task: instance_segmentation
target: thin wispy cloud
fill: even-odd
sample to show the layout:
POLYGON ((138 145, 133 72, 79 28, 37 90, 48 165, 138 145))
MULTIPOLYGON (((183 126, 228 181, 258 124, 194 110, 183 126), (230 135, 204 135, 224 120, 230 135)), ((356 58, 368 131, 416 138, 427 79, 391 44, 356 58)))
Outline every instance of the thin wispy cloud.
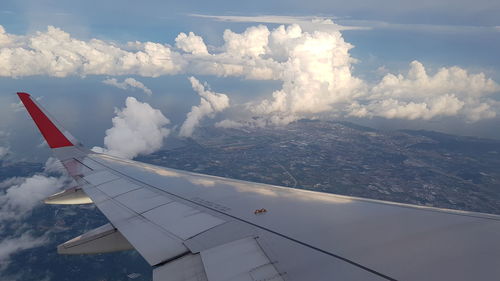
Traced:
POLYGON ((9 154, 10 149, 8 147, 0 146, 0 160, 1 160, 9 154))
POLYGON ((384 21, 364 20, 340 19, 337 21, 347 25, 353 26, 368 27, 375 30, 377 29, 386 30, 401 30, 410 31, 427 32, 450 33, 464 33, 487 32, 492 32, 499 29, 497 26, 486 26, 464 25, 453 25, 431 24, 423 24, 415 23, 411 24, 401 23, 393 23, 384 21))
POLYGON ((249 16, 233 16, 215 15, 193 14, 189 14, 189 16, 211 19, 218 21, 233 22, 260 23, 285 24, 298 24, 305 30, 337 30, 341 31, 346 30, 364 30, 371 28, 367 26, 355 26, 341 25, 334 23, 332 19, 319 17, 305 16, 289 16, 271 15, 249 16))

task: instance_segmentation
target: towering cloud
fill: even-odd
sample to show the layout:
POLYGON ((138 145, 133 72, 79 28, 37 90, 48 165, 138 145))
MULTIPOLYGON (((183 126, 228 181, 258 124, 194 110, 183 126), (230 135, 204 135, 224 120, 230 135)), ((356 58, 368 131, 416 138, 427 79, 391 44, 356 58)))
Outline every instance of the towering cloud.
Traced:
POLYGON ((152 95, 152 91, 148 88, 141 82, 133 78, 125 78, 123 82, 119 82, 117 79, 113 78, 109 78, 102 81, 105 84, 113 86, 125 90, 135 88, 142 90, 145 94, 150 95, 152 95))
POLYGON ((93 147, 93 151, 104 152, 121 157, 131 159, 141 154, 149 154, 161 148, 163 141, 169 134, 170 130, 165 127, 171 122, 162 114, 160 110, 152 108, 149 104, 140 102, 132 97, 127 97, 125 108, 121 109, 115 109, 116 116, 112 119, 113 127, 106 131, 106 135, 104 139, 105 149, 97 147, 93 147))
POLYGON ((227 95, 220 93, 213 92, 207 89, 208 85, 202 85, 195 77, 190 77, 189 79, 194 90, 199 94, 200 98, 200 104, 197 106, 193 106, 191 110, 187 115, 187 117, 180 129, 179 135, 183 137, 190 137, 195 129, 199 124, 201 120, 205 117, 213 118, 217 112, 220 112, 229 107, 229 99, 227 95))
POLYGON ((287 123, 296 119, 324 112, 337 110, 336 105, 344 103, 356 97, 364 91, 365 85, 361 80, 353 76, 351 72, 351 64, 355 61, 350 57, 349 50, 354 46, 344 41, 339 31, 306 33, 301 30, 299 26, 293 25, 287 28, 281 26, 274 30, 270 35, 271 54, 277 58, 282 58, 283 61, 277 71, 283 82, 283 88, 272 93, 272 98, 267 99, 252 107, 252 111, 257 114, 268 116, 273 123, 287 123))

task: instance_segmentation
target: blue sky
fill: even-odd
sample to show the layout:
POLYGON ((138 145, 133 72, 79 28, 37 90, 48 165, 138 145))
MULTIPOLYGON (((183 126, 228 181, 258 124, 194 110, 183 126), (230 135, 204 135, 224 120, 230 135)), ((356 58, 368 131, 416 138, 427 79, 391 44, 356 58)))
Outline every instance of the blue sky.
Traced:
POLYGON ((119 115, 114 109, 126 109, 125 99, 130 96, 159 110, 170 121, 164 141, 177 136, 182 127, 216 123, 235 126, 283 125, 301 118, 344 119, 374 127, 395 129, 404 128, 440 130, 445 132, 494 138, 500 138, 500 55, 500 3, 493 1, 365 1, 258 1, 246 2, 224 1, 146 1, 3 1, 0 5, 0 23, 8 39, 0 42, 5 62, 3 72, 0 64, 0 146, 8 148, 11 155, 20 155, 27 159, 42 160, 47 154, 25 113, 17 111, 15 92, 22 90, 42 98, 40 102, 87 146, 107 146, 104 140, 106 129, 113 128, 112 118, 119 115), (96 62, 103 59, 78 49, 81 44, 89 49, 98 48, 92 39, 99 39, 104 48, 119 48, 108 69, 86 69, 77 63, 96 62), (151 60, 163 59, 158 52, 173 52, 173 66, 150 68, 147 62, 134 61, 132 68, 123 69, 124 56, 134 56, 145 51, 151 60), (79 55, 70 67, 55 72, 50 63, 57 64, 67 55, 69 59, 79 55), (17 48, 36 53, 33 57, 14 56, 10 52, 17 48), (61 41, 60 45, 44 45, 44 36, 61 41), (216 98, 225 96, 229 99, 229 105, 221 107, 216 98), (147 42, 158 44, 154 51, 146 52, 147 42), (204 88, 197 90, 191 76, 200 81, 204 88), (151 90, 153 95, 146 94, 136 82, 151 90), (233 58, 239 70, 228 69, 233 58), (135 86, 125 83, 126 78, 134 79, 135 86), (175 40, 182 31, 187 37, 175 40), (259 123, 248 122, 257 115, 259 123), (116 84, 102 83, 116 78, 116 84), (26 154, 25 146, 35 147, 26 154), (291 27, 298 23, 300 32, 291 27), (58 28, 48 32, 48 25, 58 28), (252 65, 260 67, 257 75, 252 65), (334 24, 319 22, 331 19, 334 24), (220 17, 199 17, 192 14, 220 17), (138 42, 136 47, 126 42, 138 42), (278 30, 283 23, 285 32, 278 30), (277 42, 279 36, 287 37, 277 42))

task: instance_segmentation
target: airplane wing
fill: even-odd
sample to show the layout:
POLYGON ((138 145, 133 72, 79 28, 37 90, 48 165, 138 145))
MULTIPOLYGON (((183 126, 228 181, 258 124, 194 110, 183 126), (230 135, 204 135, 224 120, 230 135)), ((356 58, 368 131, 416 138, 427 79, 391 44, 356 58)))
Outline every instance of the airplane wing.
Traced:
POLYGON ((150 165, 93 152, 85 148, 53 121, 45 111, 27 93, 17 93, 56 156, 79 185, 45 199, 48 204, 75 204, 94 203, 110 223, 86 233, 58 246, 58 252, 65 254, 101 253, 135 248, 153 268, 153 280, 197 281, 256 280, 278 281, 353 280, 494 280, 500 277, 500 216, 395 203, 288 188, 205 175, 150 165))

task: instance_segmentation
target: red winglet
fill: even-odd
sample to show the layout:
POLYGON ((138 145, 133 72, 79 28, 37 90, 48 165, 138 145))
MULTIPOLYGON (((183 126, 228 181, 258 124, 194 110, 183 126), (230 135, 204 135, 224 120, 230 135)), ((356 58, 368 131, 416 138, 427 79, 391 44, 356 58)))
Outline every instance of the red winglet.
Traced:
POLYGON ((50 148, 56 148, 70 146, 74 145, 66 137, 38 106, 31 98, 28 93, 18 92, 18 95, 24 105, 42 134, 47 142, 50 148))

